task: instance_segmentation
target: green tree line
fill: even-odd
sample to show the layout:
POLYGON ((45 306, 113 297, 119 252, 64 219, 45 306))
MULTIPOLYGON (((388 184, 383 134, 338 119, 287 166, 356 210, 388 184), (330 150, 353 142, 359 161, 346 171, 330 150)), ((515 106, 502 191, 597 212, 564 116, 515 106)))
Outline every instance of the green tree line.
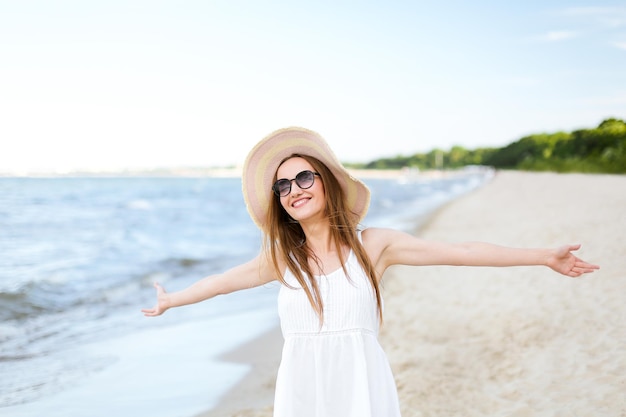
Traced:
POLYGON ((536 171, 603 173, 626 173, 626 121, 610 118, 601 122, 598 127, 567 132, 532 134, 500 148, 488 148, 466 149, 460 146, 453 146, 450 150, 434 149, 425 153, 417 153, 413 155, 378 159, 365 164, 351 166, 368 169, 398 169, 409 167, 422 170, 433 169, 453 169, 473 165, 491 166, 501 169, 514 169, 536 171))

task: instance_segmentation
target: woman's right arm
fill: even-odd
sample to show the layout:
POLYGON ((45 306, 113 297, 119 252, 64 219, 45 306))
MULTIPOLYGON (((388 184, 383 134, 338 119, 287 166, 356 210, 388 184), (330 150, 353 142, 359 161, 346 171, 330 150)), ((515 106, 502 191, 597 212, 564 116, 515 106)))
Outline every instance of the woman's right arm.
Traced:
POLYGON ((179 292, 167 293, 160 284, 154 283, 157 293, 157 302, 154 307, 140 310, 148 317, 159 316, 170 308, 197 303, 217 296, 263 285, 276 279, 273 267, 269 263, 264 255, 261 254, 248 262, 232 268, 221 274, 207 276, 179 292))

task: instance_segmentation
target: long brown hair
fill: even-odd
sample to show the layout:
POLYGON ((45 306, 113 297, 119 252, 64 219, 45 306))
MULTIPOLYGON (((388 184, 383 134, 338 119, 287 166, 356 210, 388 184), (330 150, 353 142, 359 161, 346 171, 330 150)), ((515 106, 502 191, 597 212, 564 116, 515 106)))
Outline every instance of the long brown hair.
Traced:
MULTIPOLYGON (((281 283, 287 286, 279 266, 279 259, 285 263, 305 292, 310 303, 320 320, 320 325, 323 321, 324 307, 319 288, 308 260, 317 258, 310 248, 306 243, 306 237, 301 226, 289 216, 280 203, 279 197, 273 195, 268 212, 266 239, 264 243, 265 251, 269 256, 281 283)), ((358 222, 358 215, 347 210, 346 195, 333 174, 322 162, 315 158, 306 155, 294 154, 282 160, 281 164, 287 160, 296 157, 303 158, 319 173, 324 185, 326 200, 325 210, 330 222, 330 233, 338 254, 344 273, 349 277, 345 265, 344 253, 339 249, 346 246, 352 249, 369 280, 376 298, 380 322, 382 323, 382 301, 378 276, 357 234, 358 222)))

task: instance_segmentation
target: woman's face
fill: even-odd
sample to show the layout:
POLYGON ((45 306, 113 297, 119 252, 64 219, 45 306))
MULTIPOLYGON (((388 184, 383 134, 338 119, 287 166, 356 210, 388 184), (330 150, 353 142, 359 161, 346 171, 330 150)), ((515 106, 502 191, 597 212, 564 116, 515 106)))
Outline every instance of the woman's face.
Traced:
POLYGON ((316 172, 309 162, 302 158, 298 157, 294 157, 285 161, 277 170, 277 178, 291 180, 291 191, 286 196, 280 197, 280 203, 287 213, 295 220, 301 223, 325 217, 325 192, 323 184, 320 177, 315 175, 312 187, 304 189, 300 188, 295 180, 294 180, 299 173, 306 170, 316 172))

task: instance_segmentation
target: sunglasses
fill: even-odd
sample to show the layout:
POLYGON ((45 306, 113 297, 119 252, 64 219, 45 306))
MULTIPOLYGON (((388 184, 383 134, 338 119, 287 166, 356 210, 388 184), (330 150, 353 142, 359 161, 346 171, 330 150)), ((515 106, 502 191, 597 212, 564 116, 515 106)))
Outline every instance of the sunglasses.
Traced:
POLYGON ((292 182, 295 181, 297 185, 300 189, 308 189, 312 187, 314 183, 315 176, 320 176, 319 173, 308 170, 304 170, 297 174, 296 177, 290 180, 285 178, 277 180, 273 185, 272 189, 275 194, 280 197, 285 197, 291 193, 292 186, 292 182))

